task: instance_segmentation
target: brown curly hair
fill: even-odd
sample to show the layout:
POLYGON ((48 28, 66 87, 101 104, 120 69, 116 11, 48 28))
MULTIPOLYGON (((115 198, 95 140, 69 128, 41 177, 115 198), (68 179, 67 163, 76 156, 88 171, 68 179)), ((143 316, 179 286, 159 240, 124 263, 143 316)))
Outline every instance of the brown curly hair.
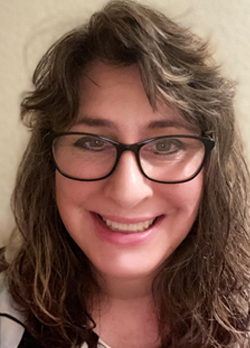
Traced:
POLYGON ((159 100, 176 107, 186 120, 199 129, 201 133, 212 136, 216 144, 205 167, 204 192, 197 218, 188 236, 174 252, 154 281, 152 290, 159 317, 159 330, 162 348, 198 348, 247 347, 247 333, 250 326, 249 303, 250 278, 249 201, 249 177, 236 124, 233 105, 234 85, 222 76, 211 56, 207 44, 188 30, 181 27, 160 13, 132 1, 112 1, 101 11, 94 14, 86 24, 68 33, 51 47, 38 64, 33 77, 34 91, 28 94, 21 104, 21 118, 31 130, 31 138, 20 166, 12 202, 17 225, 23 237, 23 244, 15 259, 8 267, 9 288, 13 296, 26 312, 27 326, 32 334, 40 339, 45 346, 62 347, 79 347, 84 340, 93 348, 96 344, 91 339, 91 331, 94 325, 89 306, 94 296, 101 293, 92 267, 88 259, 68 234, 59 216, 55 199, 55 168, 44 137, 50 132, 67 130, 73 124, 78 108, 79 81, 87 65, 98 59, 115 66, 128 66, 134 64, 138 66, 147 96, 154 109, 159 100))

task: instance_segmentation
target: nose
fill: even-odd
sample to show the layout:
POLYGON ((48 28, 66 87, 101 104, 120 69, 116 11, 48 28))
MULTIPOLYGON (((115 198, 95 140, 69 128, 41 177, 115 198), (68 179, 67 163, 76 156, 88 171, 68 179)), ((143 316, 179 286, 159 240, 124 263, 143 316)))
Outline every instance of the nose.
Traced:
POLYGON ((104 191, 105 196, 112 200, 121 207, 128 209, 132 209, 144 201, 148 198, 152 196, 153 192, 152 187, 152 182, 145 177, 141 172, 137 162, 134 154, 130 151, 125 151, 122 155, 116 168, 113 174, 105 180, 104 191))

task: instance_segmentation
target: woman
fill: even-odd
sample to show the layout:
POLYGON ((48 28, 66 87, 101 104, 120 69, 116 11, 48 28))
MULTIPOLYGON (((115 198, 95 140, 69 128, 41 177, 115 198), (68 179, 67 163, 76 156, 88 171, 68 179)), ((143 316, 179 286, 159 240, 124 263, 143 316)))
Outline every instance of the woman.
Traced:
POLYGON ((17 341, 20 347, 95 347, 100 346, 116 348, 217 347, 248 347, 249 309, 249 219, 248 200, 249 180, 239 136, 236 130, 232 100, 234 92, 232 84, 221 76, 209 54, 206 44, 187 30, 180 27, 159 13, 131 1, 110 2, 102 11, 93 15, 87 24, 67 34, 46 53, 35 71, 33 81, 35 90, 22 101, 22 119, 31 130, 31 138, 20 167, 13 199, 13 209, 23 240, 20 250, 5 272, 8 291, 2 290, 10 303, 14 302, 15 313, 2 310, 2 321, 18 320, 25 329, 23 339, 20 332, 17 341))

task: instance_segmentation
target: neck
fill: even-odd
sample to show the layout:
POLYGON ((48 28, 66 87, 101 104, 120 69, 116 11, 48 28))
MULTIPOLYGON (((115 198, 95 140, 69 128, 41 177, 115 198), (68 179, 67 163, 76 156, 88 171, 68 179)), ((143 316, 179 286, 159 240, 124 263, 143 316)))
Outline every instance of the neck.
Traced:
POLYGON ((126 279, 122 279, 110 276, 104 276, 101 280, 101 287, 103 290, 103 294, 106 299, 110 299, 117 300, 126 301, 126 302, 148 298, 152 298, 152 281, 153 281, 152 277, 144 277, 143 279, 139 278, 126 279))
POLYGON ((152 283, 152 277, 140 279, 119 279, 114 277, 106 276, 100 279, 101 288, 104 289, 103 296, 99 301, 96 301, 92 315, 96 323, 95 331, 106 343, 115 348, 117 347, 121 348, 129 346, 132 348, 142 347, 157 347, 159 342, 157 316, 151 291, 152 283))

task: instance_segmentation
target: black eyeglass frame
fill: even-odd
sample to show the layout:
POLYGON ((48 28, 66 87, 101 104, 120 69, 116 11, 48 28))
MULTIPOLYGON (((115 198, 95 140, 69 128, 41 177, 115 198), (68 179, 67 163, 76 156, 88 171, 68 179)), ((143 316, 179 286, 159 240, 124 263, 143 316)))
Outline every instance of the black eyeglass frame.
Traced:
POLYGON ((170 135, 160 136, 144 140, 130 145, 114 141, 106 137, 90 133, 80 132, 54 132, 49 134, 44 138, 52 154, 53 161, 58 172, 62 175, 70 179, 80 181, 84 181, 88 182, 97 181, 105 179, 111 175, 115 170, 119 162, 121 156, 125 151, 129 151, 133 152, 136 158, 137 163, 142 174, 148 179, 154 182, 165 184, 177 184, 184 183, 190 181, 196 177, 200 172, 203 167, 208 156, 215 145, 215 141, 209 137, 205 136, 181 135, 170 135), (163 181, 155 179, 148 177, 141 166, 139 153, 141 148, 145 145, 156 140, 164 139, 162 138, 185 138, 196 139, 200 141, 204 144, 205 149, 204 158, 196 172, 189 178, 187 179, 176 181, 163 181), (115 162, 110 172, 104 176, 99 178, 93 179, 84 179, 72 177, 61 170, 56 161, 53 150, 53 143, 55 139, 59 137, 66 135, 86 135, 93 136, 101 140, 106 141, 110 143, 115 146, 117 153, 115 162))

